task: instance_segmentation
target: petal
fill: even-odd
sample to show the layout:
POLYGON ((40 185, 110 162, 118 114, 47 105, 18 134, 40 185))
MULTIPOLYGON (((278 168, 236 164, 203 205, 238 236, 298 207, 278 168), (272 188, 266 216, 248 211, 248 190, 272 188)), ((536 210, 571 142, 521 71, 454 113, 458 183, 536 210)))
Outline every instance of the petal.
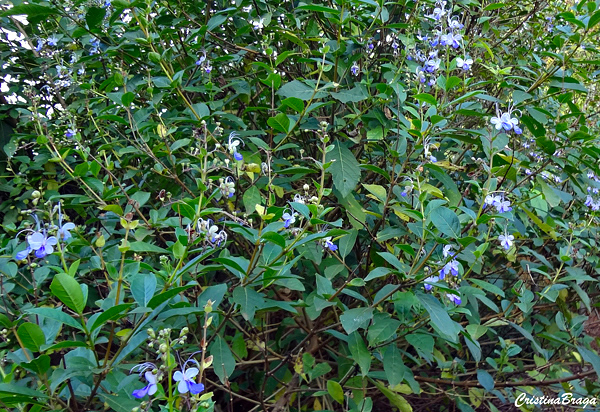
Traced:
POLYGON ((140 399, 144 397, 148 394, 150 387, 150 385, 148 385, 144 387, 144 388, 136 390, 133 391, 132 394, 135 398, 140 399))
POLYGON ((67 223, 60 228, 64 231, 66 231, 71 230, 75 228, 75 224, 71 222, 69 222, 67 223))
POLYGON ((45 239, 43 235, 39 232, 35 232, 34 234, 27 236, 27 240, 31 249, 36 250, 40 248, 43 244, 45 239))
POLYGON ((157 375, 156 375, 151 371, 146 371, 144 375, 146 379, 150 384, 155 385, 156 385, 157 379, 157 375))
POLYGON ((20 261, 20 260, 24 260, 29 254, 31 251, 30 247, 28 246, 27 248, 19 252, 15 255, 15 260, 20 261))
POLYGON ((178 389, 179 393, 184 394, 182 393, 187 393, 189 389, 186 381, 185 380, 181 380, 178 385, 178 389))
POLYGON ((46 239, 46 244, 49 245, 56 245, 58 243, 58 239, 54 236, 52 236, 46 239))
POLYGON ((46 245, 45 250, 45 254, 48 255, 52 254, 54 251, 53 246, 49 245, 46 245))
POLYGON ((190 393, 195 394, 193 395, 198 394, 204 391, 204 385, 202 384, 190 383, 189 387, 190 393))
POLYGON ((184 374, 186 380, 190 380, 199 374, 199 369, 195 367, 193 367, 188 369, 187 369, 184 374))
POLYGON ((42 245, 42 247, 38 248, 35 253, 35 256, 39 258, 44 258, 47 254, 46 252, 45 254, 45 249, 42 245))
POLYGON ((176 381, 181 381, 185 378, 184 377, 181 371, 176 371, 173 376, 173 379, 176 381))
POLYGON ((152 395, 156 393, 158 388, 156 384, 151 384, 147 386, 149 386, 148 395, 152 395))

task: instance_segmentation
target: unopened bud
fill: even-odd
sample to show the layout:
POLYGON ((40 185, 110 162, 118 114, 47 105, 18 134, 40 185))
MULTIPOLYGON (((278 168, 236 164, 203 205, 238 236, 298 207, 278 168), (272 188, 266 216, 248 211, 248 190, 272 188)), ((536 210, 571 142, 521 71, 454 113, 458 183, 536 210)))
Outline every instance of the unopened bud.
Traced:
POLYGON ((213 312, 212 311, 214 302, 213 301, 209 299, 206 304, 204 308, 206 314, 213 312))

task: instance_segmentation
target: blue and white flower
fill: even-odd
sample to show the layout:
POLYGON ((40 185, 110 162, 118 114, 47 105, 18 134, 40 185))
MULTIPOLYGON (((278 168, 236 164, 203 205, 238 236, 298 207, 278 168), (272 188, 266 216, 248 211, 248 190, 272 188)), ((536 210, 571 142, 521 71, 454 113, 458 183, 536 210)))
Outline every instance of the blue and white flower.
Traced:
POLYGON ((501 234, 498 238, 499 242, 500 240, 501 245, 505 250, 509 250, 512 246, 514 242, 514 236, 506 233, 505 234, 501 234))

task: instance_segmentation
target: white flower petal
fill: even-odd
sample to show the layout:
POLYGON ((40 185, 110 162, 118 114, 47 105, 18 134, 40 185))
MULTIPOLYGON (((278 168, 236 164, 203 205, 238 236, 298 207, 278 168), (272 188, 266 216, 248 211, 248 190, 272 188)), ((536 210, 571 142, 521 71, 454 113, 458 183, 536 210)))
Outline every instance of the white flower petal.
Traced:
POLYGON ((176 381, 182 381, 184 378, 184 376, 181 371, 176 371, 173 376, 173 379, 176 381))
POLYGON ((190 380, 199 374, 199 369, 195 367, 194 367, 186 370, 184 375, 186 380, 190 380))

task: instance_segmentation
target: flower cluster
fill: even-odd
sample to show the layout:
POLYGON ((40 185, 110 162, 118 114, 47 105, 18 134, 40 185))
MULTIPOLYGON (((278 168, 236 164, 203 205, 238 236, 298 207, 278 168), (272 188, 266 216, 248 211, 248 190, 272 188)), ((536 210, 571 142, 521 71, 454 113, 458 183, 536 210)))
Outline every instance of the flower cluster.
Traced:
POLYGON ((230 198, 235 194, 235 183, 234 179, 228 176, 224 180, 223 178, 219 179, 219 189, 223 197, 230 198))
POLYGON ((210 60, 207 59, 206 51, 202 51, 203 55, 196 61, 196 66, 200 67, 201 68, 208 74, 210 74, 212 70, 212 67, 210 63, 210 60))
MULTIPOLYGON (((406 56, 410 60, 415 60, 422 64, 416 68, 417 79, 421 83, 426 83, 430 86, 434 85, 437 79, 436 73, 439 69, 442 61, 439 57, 440 47, 456 49, 461 48, 463 41, 463 36, 461 31, 464 27, 457 16, 452 16, 452 7, 446 8, 448 2, 438 0, 430 14, 426 14, 425 17, 434 22, 435 28, 431 34, 418 34, 417 38, 421 43, 418 49, 415 51, 414 56, 406 56)), ((467 56, 457 58, 457 66, 465 71, 470 70, 474 61, 467 56)))
POLYGON ((502 194, 488 194, 485 199, 485 203, 487 206, 491 206, 496 208, 497 213, 503 213, 511 211, 512 209, 510 201, 506 200, 502 194))
MULTIPOLYGON (((433 284, 445 279, 449 275, 454 276, 452 277, 457 278, 459 274, 459 264, 457 260, 453 258, 446 263, 444 265, 439 271, 439 275, 434 276, 430 276, 425 279, 424 287, 426 291, 431 291, 434 286, 433 284)), ((460 305, 462 302, 461 298, 458 294, 450 293, 445 294, 449 299, 451 301, 457 305, 460 305)), ((451 257, 452 245, 445 245, 443 249, 443 257, 447 259, 447 258, 451 257)))

